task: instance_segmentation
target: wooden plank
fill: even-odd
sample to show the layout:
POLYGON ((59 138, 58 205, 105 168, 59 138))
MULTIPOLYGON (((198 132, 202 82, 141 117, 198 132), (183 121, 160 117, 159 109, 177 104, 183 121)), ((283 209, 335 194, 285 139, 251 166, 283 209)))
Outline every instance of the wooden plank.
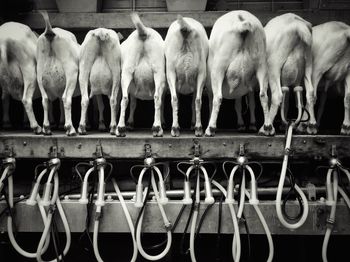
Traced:
MULTIPOLYGON (((136 10, 145 9, 147 9, 155 11, 165 11, 167 10, 166 5, 166 1, 164 0, 137 0, 139 1, 135 1, 135 6, 136 10)), ((132 7, 132 1, 128 0, 105 0, 102 7, 104 12, 105 11, 126 9, 129 9, 129 11, 132 7)))
MULTIPOLYGON (((190 158, 194 139, 198 140, 203 152, 203 158, 212 159, 234 158, 237 157, 240 144, 244 144, 249 158, 256 160, 261 159, 282 159, 284 152, 285 137, 281 135, 270 137, 266 137, 257 135, 228 133, 218 131, 216 137, 211 138, 205 137, 197 138, 191 133, 182 133, 179 138, 174 138, 167 134, 161 138, 153 138, 150 130, 146 131, 129 132, 125 138, 117 138, 108 134, 97 133, 84 136, 68 137, 61 133, 56 133, 52 136, 38 136, 27 133, 0 133, 0 154, 3 158, 7 149, 12 147, 17 158, 48 158, 48 154, 52 146, 56 146, 61 154, 61 158, 85 158, 89 159, 93 158, 97 145, 102 145, 103 150, 106 158, 131 159, 139 159, 144 157, 144 145, 149 143, 156 158, 166 158, 183 159, 190 158)), ((294 153, 294 159, 328 159, 332 145, 336 145, 339 157, 344 158, 350 157, 350 136, 328 136, 323 135, 317 136, 297 135, 293 137, 292 146, 294 153)))
POLYGON ((236 9, 243 10, 254 11, 258 12, 259 11, 269 11, 273 10, 278 11, 299 10, 303 9, 303 3, 298 1, 299 2, 292 1, 286 2, 276 1, 272 3, 271 1, 267 2, 259 2, 253 1, 251 2, 247 1, 243 1, 238 4, 237 2, 232 2, 227 4, 227 9, 230 10, 238 10, 236 9))
MULTIPOLYGON (((122 29, 135 28, 131 21, 129 12, 120 12, 118 13, 64 13, 51 13, 50 15, 51 23, 56 26, 68 29, 88 29, 100 27, 105 27, 115 29, 122 29)), ((304 11, 296 12, 295 13, 303 17, 315 25, 333 20, 338 20, 350 24, 350 17, 347 11, 340 10, 338 11, 330 11, 308 12, 304 11)), ((168 28, 172 22, 176 20, 178 13, 170 12, 140 12, 141 19, 143 20, 144 24, 153 28, 168 28)), ((217 19, 219 17, 227 12, 185 12, 181 15, 191 17, 199 21, 206 27, 211 27, 217 19)), ((40 14, 36 13, 32 13, 19 16, 19 21, 30 26, 33 29, 43 29, 45 25, 40 14)), ((266 24, 269 20, 277 15, 284 13, 282 12, 274 12, 267 11, 263 12, 253 12, 260 19, 263 24, 266 24)))
MULTIPOLYGON (((324 235, 326 227, 326 223, 327 215, 329 211, 325 204, 320 202, 309 202, 309 215, 304 225, 298 229, 291 231, 281 225, 276 215, 275 206, 274 201, 260 201, 259 206, 264 216, 272 234, 311 235, 324 235)), ((103 215, 100 226, 100 232, 130 232, 119 201, 114 200, 107 201, 103 209, 103 215)), ((23 232, 42 232, 43 226, 39 211, 37 206, 29 206, 22 202, 16 205, 16 226, 18 231, 23 232), (31 224, 26 222, 31 220, 31 224)), ((71 232, 82 232, 84 229, 86 213, 86 206, 81 204, 76 200, 63 200, 62 204, 69 223, 71 232)), ((157 233, 164 232, 164 225, 158 208, 156 202, 149 202, 146 208, 143 226, 143 232, 152 232, 157 233)), ((348 222, 350 218, 350 213, 346 206, 343 202, 338 202, 335 228, 332 233, 338 235, 350 235, 350 225, 348 222)), ((246 203, 245 208, 245 214, 249 229, 251 234, 264 234, 264 231, 258 218, 252 206, 246 203)), ((209 211, 201 229, 201 233, 217 233, 217 221, 219 204, 215 203, 211 210, 209 211)), ((222 234, 233 234, 232 219, 227 204, 224 203, 222 212, 222 234)), ((172 200, 165 206, 165 210, 170 222, 174 222, 182 206, 182 202, 172 200)), ((190 207, 187 207, 184 212, 176 228, 175 233, 182 233, 187 219, 190 207)), ((127 206, 134 223, 135 223, 139 210, 132 201, 127 201, 127 206)), ((289 202, 288 209, 291 214, 296 213, 299 207, 296 202, 289 202)), ((6 217, 0 218, 0 231, 7 231, 6 224, 6 217)), ((200 206, 200 215, 202 215, 207 205, 203 203, 200 206)), ((58 230, 63 231, 61 220, 57 218, 58 224, 58 230)), ((0 204, 0 210, 3 210, 6 206, 3 200, 0 204)), ((245 234, 243 223, 239 232, 245 234)), ((93 231, 92 224, 90 230, 93 231)))
POLYGON ((321 9, 330 10, 349 10, 350 8, 350 1, 346 0, 321 0, 319 4, 319 6, 321 9))

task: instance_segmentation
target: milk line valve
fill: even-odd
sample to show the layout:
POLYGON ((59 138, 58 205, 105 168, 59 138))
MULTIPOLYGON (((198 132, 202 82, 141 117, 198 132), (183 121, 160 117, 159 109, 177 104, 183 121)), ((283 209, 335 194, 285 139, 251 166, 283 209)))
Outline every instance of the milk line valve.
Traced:
POLYGON ((167 163, 161 162, 156 163, 156 161, 152 153, 151 146, 147 143, 145 146, 145 157, 143 165, 135 165, 130 169, 130 173, 136 184, 136 195, 135 206, 140 209, 135 225, 135 235, 138 251, 145 259, 153 261, 163 259, 169 251, 171 246, 172 240, 171 224, 167 217, 166 213, 163 206, 168 203, 168 199, 166 195, 166 191, 164 182, 167 178, 169 174, 169 168, 167 163), (167 240, 166 245, 163 251, 156 255, 151 255, 147 253, 143 247, 141 239, 141 232, 144 213, 151 189, 152 187, 157 205, 160 211, 163 221, 165 230, 167 234, 167 240), (143 184, 143 180, 144 176, 148 176, 148 181, 147 186, 144 191, 143 184), (141 168, 137 181, 133 170, 137 168, 141 168), (160 170, 161 165, 165 171, 164 177, 160 170), (157 184, 155 176, 158 178, 158 186, 157 184))
POLYGON ((228 206, 231 214, 234 231, 234 235, 232 245, 232 254, 235 262, 240 261, 241 255, 241 244, 239 228, 239 222, 242 220, 245 203, 245 197, 249 198, 249 204, 253 206, 257 214, 266 234, 269 246, 269 254, 267 260, 269 262, 273 261, 274 249, 273 242, 270 231, 258 205, 259 201, 257 195, 257 182, 255 174, 250 165, 255 164, 259 166, 261 170, 260 174, 261 176, 263 168, 261 164, 257 162, 249 162, 245 152, 245 147, 241 144, 239 149, 239 153, 236 161, 224 161, 222 167, 225 175, 228 180, 227 191, 225 202, 228 206), (238 203, 237 202, 234 197, 235 189, 234 181, 235 176, 238 172, 240 170, 241 176, 240 184, 238 184, 240 197, 239 198, 237 215, 233 206, 238 203), (246 172, 247 170, 250 177, 250 193, 246 188, 246 172), (228 176, 226 165, 231 163, 233 166, 229 176, 228 176))
POLYGON ((348 169, 343 166, 337 157, 336 147, 334 144, 332 147, 331 157, 329 161, 329 166, 327 167, 326 184, 326 205, 330 207, 330 210, 328 218, 326 222, 327 224, 325 235, 323 242, 322 249, 322 258, 323 262, 328 262, 327 255, 328 243, 336 221, 336 212, 338 197, 338 192, 342 197, 350 210, 350 199, 346 192, 339 184, 340 179, 341 179, 340 175, 344 173, 350 184, 350 173, 348 169))
MULTIPOLYGON (((308 121, 308 119, 302 120, 303 111, 304 112, 308 113, 303 106, 302 95, 302 90, 303 90, 301 86, 298 86, 293 89, 296 95, 296 102, 298 110, 298 114, 296 120, 288 120, 285 114, 284 109, 285 106, 287 93, 289 92, 289 87, 282 87, 283 94, 283 98, 281 108, 281 118, 283 122, 287 127, 286 136, 284 155, 281 172, 278 185, 276 197, 276 208, 277 216, 281 224, 287 228, 292 229, 290 230, 296 229, 303 225, 307 218, 309 209, 307 199, 305 195, 298 185, 294 182, 294 178, 290 171, 289 167, 289 158, 292 152, 291 145, 293 133, 294 128, 300 123, 308 121), (294 218, 292 217, 288 217, 289 220, 299 220, 294 223, 290 223, 286 218, 287 214, 286 214, 285 210, 282 210, 282 195, 283 189, 285 182, 287 171, 289 171, 291 188, 297 196, 299 203, 300 203, 301 215, 294 218)), ((285 208, 286 201, 283 201, 283 207, 285 208)))

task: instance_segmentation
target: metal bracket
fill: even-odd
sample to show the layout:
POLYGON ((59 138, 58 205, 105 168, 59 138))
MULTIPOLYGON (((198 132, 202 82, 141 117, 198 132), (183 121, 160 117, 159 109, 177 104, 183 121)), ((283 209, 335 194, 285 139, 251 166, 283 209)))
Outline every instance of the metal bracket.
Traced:
POLYGON ((96 149, 94 153, 93 154, 93 155, 95 158, 99 158, 103 157, 103 151, 102 146, 101 144, 97 144, 96 147, 96 149))
POLYGON ((306 185, 308 196, 308 200, 311 201, 316 201, 317 197, 316 199, 316 187, 313 183, 309 182, 306 185))
POLYGON ((240 144, 239 147, 239 154, 237 155, 241 156, 245 156, 246 153, 245 144, 240 144))
POLYGON ((52 146, 51 145, 50 150, 48 154, 49 158, 58 158, 59 156, 58 148, 55 144, 54 146, 52 146))
POLYGON ((145 154, 145 158, 152 157, 152 149, 150 144, 145 144, 144 146, 145 154))
POLYGON ((193 141, 193 155, 196 157, 200 157, 202 153, 201 147, 199 143, 199 140, 195 139, 193 141))
POLYGON ((332 144, 334 145, 331 145, 331 157, 332 157, 336 158, 337 156, 337 150, 336 145, 332 144))
POLYGON ((6 157, 15 157, 16 153, 15 155, 14 148, 11 146, 7 145, 5 146, 4 155, 6 157))

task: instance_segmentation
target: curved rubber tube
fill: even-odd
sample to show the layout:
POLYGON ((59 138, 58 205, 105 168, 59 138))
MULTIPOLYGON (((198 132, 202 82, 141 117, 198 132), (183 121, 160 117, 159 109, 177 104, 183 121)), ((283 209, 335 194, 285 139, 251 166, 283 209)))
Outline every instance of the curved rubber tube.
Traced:
POLYGON ((208 204, 212 204, 216 201, 215 200, 212 194, 211 183, 208 174, 206 170, 203 166, 200 166, 200 168, 204 176, 205 180, 205 193, 206 197, 205 198, 205 203, 208 204))
MULTIPOLYGON (((333 183, 332 181, 333 188, 332 186, 333 194, 333 203, 331 207, 330 215, 329 216, 329 220, 333 221, 334 223, 335 219, 336 207, 337 203, 338 187, 338 175, 336 171, 334 170, 332 170, 331 175, 333 175, 333 183)), ((322 258, 323 262, 328 262, 327 255, 328 244, 329 242, 330 236, 332 232, 332 228, 331 227, 327 227, 325 235, 323 242, 322 249, 322 258)), ((327 179, 327 186, 328 188, 328 184, 330 179, 327 179)), ((328 173, 327 176, 328 178, 328 173)))
POLYGON ((228 202, 228 206, 231 214, 234 230, 234 236, 232 244, 232 254, 235 262, 239 262, 240 261, 241 251, 241 243, 239 229, 238 221, 236 215, 233 204, 229 203, 228 202), (236 236, 238 237, 235 237, 236 236))
POLYGON ((243 169, 241 185, 240 192, 240 198, 237 214, 238 221, 239 220, 242 218, 245 202, 245 192, 246 188, 245 175, 245 169, 243 169))
POLYGON ((250 200, 249 200, 251 204, 258 204, 257 189, 257 185, 256 178, 254 172, 250 166, 249 165, 245 165, 245 167, 248 171, 250 175, 251 181, 250 179, 251 185, 251 196, 250 200))
POLYGON ((81 202, 87 200, 85 201, 89 201, 87 199, 87 194, 88 180, 91 174, 95 169, 95 167, 93 167, 89 169, 86 173, 84 177, 82 187, 81 196, 80 200, 81 202))
MULTIPOLYGON (((15 238, 13 231, 13 224, 12 217, 8 215, 7 220, 7 228, 9 239, 14 249, 21 255, 28 258, 36 258, 37 255, 36 252, 31 253, 26 251, 20 247, 15 238)), ((10 208, 13 208, 13 180, 12 176, 8 176, 8 186, 9 202, 10 208)), ((41 216, 44 223, 45 226, 47 222, 45 211, 44 209, 39 207, 41 216)), ((49 245, 50 238, 48 237, 45 242, 45 245, 43 246, 42 253, 46 252, 47 249, 49 245)))
POLYGON ((117 184, 115 179, 113 178, 112 177, 112 182, 115 190, 117 194, 118 198, 120 202, 126 219, 129 227, 133 242, 133 255, 130 261, 131 262, 135 262, 137 258, 138 252, 136 240, 134 234, 134 227, 132 219, 126 205, 125 201, 117 184))
POLYGON ((190 232, 190 248, 189 246, 191 260, 192 262, 196 262, 195 251, 195 246, 194 248, 195 240, 196 226, 197 222, 198 214, 199 213, 198 206, 200 202, 200 176, 197 176, 196 185, 195 205, 195 207, 192 218, 190 232))
MULTIPOLYGON (((144 213, 142 213, 140 217, 139 224, 137 225, 136 232, 136 241, 138 249, 140 253, 145 259, 153 261, 162 259, 169 251, 171 246, 172 240, 172 235, 171 230, 167 230, 167 244, 165 248, 160 254, 156 255, 150 255, 145 252, 142 246, 141 239, 141 232, 143 217, 144 213)), ((161 213, 165 225, 166 225, 170 224, 167 218, 163 207, 161 203, 160 204, 159 194, 157 189, 157 185, 155 180, 153 172, 152 171, 151 178, 151 182, 157 204, 161 213)))
MULTIPOLYGON (((68 252, 70 248, 71 242, 71 237, 69 225, 67 220, 58 195, 59 187, 59 181, 57 172, 55 172, 54 177, 54 189, 52 197, 50 200, 50 204, 53 205, 57 204, 56 205, 64 227, 66 235, 66 244, 63 252, 64 257, 68 252)), ((47 216, 47 221, 37 249, 36 256, 38 262, 58 262, 62 259, 62 258, 61 254, 58 258, 59 261, 57 261, 57 259, 46 261, 42 259, 42 251, 45 240, 48 236, 50 231, 53 216, 51 212, 49 212, 47 216)), ((48 183, 50 179, 50 177, 49 176, 48 183)))
POLYGON ((7 166, 3 171, 3 172, 0 178, 0 192, 1 192, 4 185, 4 181, 6 177, 10 170, 10 166, 7 166))
POLYGON ((235 203, 234 202, 234 181, 233 179, 235 174, 239 167, 239 165, 235 165, 237 166, 234 166, 230 174, 228 184, 226 200, 229 200, 225 202, 235 203))
MULTIPOLYGON (((274 254, 274 247, 273 240, 271 234, 271 233, 264 217, 260 209, 257 204, 252 204, 256 212, 263 227, 268 241, 269 249, 269 255, 266 261, 268 262, 272 262, 274 254)), ((251 197, 248 191, 246 190, 245 189, 245 193, 249 200, 251 197)))
MULTIPOLYGON (((96 219, 94 223, 93 236, 93 248, 96 259, 99 262, 103 262, 103 261, 100 255, 98 245, 98 241, 99 223, 99 219, 96 219)), ((101 212, 102 206, 98 205, 97 207, 96 205, 96 209, 95 213, 99 213, 101 212)))
MULTIPOLYGON (((306 220, 308 215, 308 211, 309 211, 307 198, 303 192, 297 184, 295 184, 295 189, 300 196, 302 200, 303 204, 304 207, 302 216, 299 221, 293 224, 288 222, 284 217, 282 213, 281 205, 282 199, 282 194, 285 181, 288 164, 288 155, 287 152, 284 156, 281 173, 277 190, 276 199, 276 208, 277 216, 279 220, 282 225, 289 229, 296 229, 302 226, 306 220)), ((291 144, 293 128, 293 124, 288 127, 288 131, 286 141, 286 147, 285 145, 286 150, 290 148, 291 144)))

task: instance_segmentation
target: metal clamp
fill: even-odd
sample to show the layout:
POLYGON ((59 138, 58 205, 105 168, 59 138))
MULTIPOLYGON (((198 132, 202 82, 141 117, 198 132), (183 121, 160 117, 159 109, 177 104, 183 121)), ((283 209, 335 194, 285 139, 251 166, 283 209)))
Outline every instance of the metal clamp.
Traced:
POLYGON ((50 168, 54 167, 55 166, 59 167, 60 166, 60 162, 61 162, 59 158, 56 157, 51 159, 47 162, 47 166, 50 168))
POLYGON ((155 158, 153 157, 151 145, 149 144, 145 144, 144 148, 145 152, 145 156, 144 163, 145 166, 149 167, 155 164, 155 158))
POLYGON ((332 229, 332 231, 335 225, 335 220, 334 220, 330 218, 329 217, 326 221, 326 227, 332 229))
POLYGON ((308 195, 308 200, 311 201, 315 201, 317 199, 316 196, 316 187, 313 183, 309 182, 308 182, 306 186, 308 195))
POLYGON ((243 165, 247 164, 248 160, 246 156, 246 151, 245 146, 244 144, 240 144, 239 146, 239 150, 238 154, 237 161, 240 166, 245 166, 243 165))
POLYGON ((97 169, 101 167, 105 167, 107 162, 106 163, 106 159, 102 157, 100 157, 96 158, 93 162, 93 166, 97 169))
POLYGON ((340 163, 337 157, 337 152, 336 145, 332 145, 331 147, 331 151, 330 153, 331 157, 329 161, 330 168, 334 168, 340 164, 340 163))
POLYGON ((7 157, 14 157, 15 155, 14 148, 10 146, 6 145, 4 151, 4 156, 7 157))
POLYGON ((172 230, 172 224, 169 222, 165 224, 164 227, 167 233, 168 232, 172 230))
POLYGON ((2 160, 2 164, 5 166, 9 165, 11 168, 9 169, 14 170, 16 166, 16 159, 13 157, 8 157, 2 160))
POLYGON ((57 145, 52 145, 54 146, 51 146, 48 154, 49 156, 49 158, 58 158, 59 156, 58 149, 57 145))
POLYGON ((56 204, 50 204, 48 210, 49 213, 52 214, 55 212, 57 207, 56 208, 56 204))
POLYGON ((199 143, 199 140, 195 139, 193 141, 193 155, 196 157, 200 157, 202 152, 201 151, 201 147, 199 143))
POLYGON ((103 156, 103 151, 102 146, 101 144, 97 144, 96 147, 96 149, 94 153, 93 154, 94 157, 97 158, 102 158, 103 156))

